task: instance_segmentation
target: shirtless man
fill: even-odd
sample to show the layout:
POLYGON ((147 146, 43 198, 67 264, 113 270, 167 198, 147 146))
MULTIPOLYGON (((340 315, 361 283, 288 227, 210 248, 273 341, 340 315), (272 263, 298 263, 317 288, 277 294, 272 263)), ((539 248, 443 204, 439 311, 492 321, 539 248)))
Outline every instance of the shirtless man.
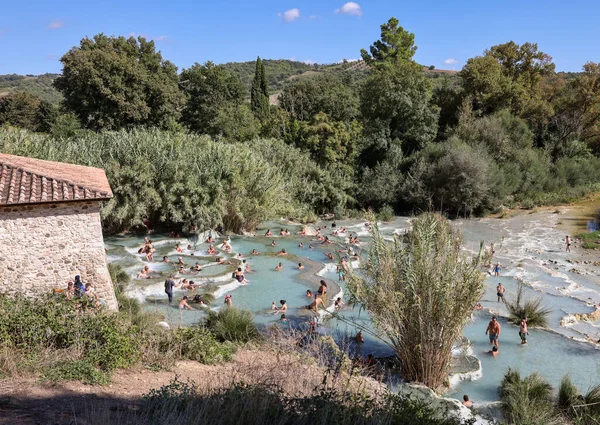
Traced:
POLYGON ((489 337, 490 343, 497 347, 499 346, 498 342, 499 334, 500 336, 501 327, 495 316, 493 316, 491 321, 489 323, 485 333, 487 336, 489 332, 489 337))
POLYGON ((484 352, 484 353, 492 355, 494 357, 496 357, 497 356, 499 351, 497 346, 493 346, 491 350, 489 351, 484 352))
POLYGON ((302 263, 298 263, 298 265, 297 269, 299 270, 303 270, 304 269, 304 265, 303 267, 302 263))
POLYGON ((527 324, 527 317, 524 317, 520 323, 520 326, 519 335, 521 338, 521 344, 527 344, 527 335, 529 334, 527 324))
POLYGON ((570 254, 571 250, 570 247, 572 243, 571 237, 568 234, 566 237, 566 252, 569 252, 570 254))
POLYGON ((506 301, 504 297, 504 292, 505 294, 506 288, 500 283, 498 283, 497 288, 497 302, 498 302, 502 301, 505 305, 506 303, 506 301))
POLYGON ((286 250, 284 249, 281 250, 281 251, 277 253, 277 256, 286 256, 287 254, 286 250))
POLYGON ((179 303, 179 309, 183 309, 194 310, 188 303, 188 296, 183 296, 182 300, 179 303))
POLYGON ((233 305, 232 300, 232 296, 229 294, 227 294, 224 299, 224 304, 228 307, 232 307, 233 305))
POLYGON ((278 265, 278 266, 275 267, 275 271, 281 271, 283 266, 284 265, 280 262, 278 265))

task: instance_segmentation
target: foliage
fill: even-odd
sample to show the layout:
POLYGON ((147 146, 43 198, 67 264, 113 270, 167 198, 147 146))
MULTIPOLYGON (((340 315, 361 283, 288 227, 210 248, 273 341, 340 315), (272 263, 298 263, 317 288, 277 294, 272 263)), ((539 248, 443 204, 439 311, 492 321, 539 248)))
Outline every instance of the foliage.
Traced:
POLYGON ((225 425, 233 425, 239 423, 258 423, 268 425, 301 425, 318 423, 359 425, 384 424, 409 425, 459 425, 472 423, 449 417, 441 418, 422 402, 388 393, 380 400, 357 394, 325 389, 317 396, 290 396, 274 386, 235 384, 229 387, 208 392, 203 394, 192 384, 176 379, 157 390, 153 390, 144 397, 145 403, 140 417, 132 424, 161 424, 177 422, 186 424, 217 423, 225 425))
POLYGON ((388 205, 385 205, 378 211, 377 216, 377 220, 385 222, 388 222, 392 220, 394 216, 394 211, 392 207, 388 205))
POLYGON ((178 118, 178 111, 184 99, 178 87, 177 68, 170 62, 163 59, 160 53, 155 51, 154 41, 148 41, 142 37, 109 37, 103 34, 97 34, 91 39, 87 37, 81 40, 79 47, 74 47, 62 57, 63 71, 53 84, 64 96, 63 106, 69 111, 77 115, 83 126, 95 130, 112 130, 140 125, 163 128, 172 128, 178 118))
POLYGON ((58 106, 62 98, 61 93, 52 86, 54 81, 59 75, 57 74, 48 73, 36 76, 29 75, 25 76, 14 74, 0 75, 0 92, 5 93, 26 92, 39 98, 49 103, 54 106, 58 106))
POLYGON ((372 242, 368 258, 362 270, 364 278, 354 275, 349 278, 348 287, 352 299, 366 308, 377 326, 388 338, 402 362, 402 374, 407 380, 423 383, 432 388, 439 388, 446 378, 453 344, 471 315, 473 305, 480 299, 483 293, 483 275, 479 269, 479 257, 467 258, 461 251, 462 235, 442 216, 428 213, 412 220, 412 229, 404 240, 395 239, 393 243, 386 242, 375 224, 372 231, 372 242))
POLYGON ((372 74, 365 82, 361 91, 361 110, 368 145, 362 154, 362 162, 368 166, 372 166, 383 159, 392 146, 400 146, 403 152, 411 153, 424 147, 435 138, 437 131, 438 109, 430 103, 431 94, 428 81, 424 78, 421 70, 413 63, 402 63, 392 68, 385 68, 372 74))
POLYGON ((523 285, 519 284, 516 296, 513 301, 507 300, 507 307, 509 315, 509 322, 519 325, 522 319, 526 317, 528 327, 538 327, 543 328, 548 327, 548 316, 552 310, 542 305, 542 298, 539 296, 533 299, 524 299, 523 292, 523 285))
POLYGON ((269 91, 264 66, 259 56, 257 57, 255 74, 250 92, 251 98, 251 108, 257 118, 262 121, 268 118, 269 110, 269 91))
POLYGON ((329 73, 307 78, 299 78, 291 80, 285 85, 278 98, 280 107, 292 117, 300 121, 308 121, 320 113, 324 113, 335 121, 349 122, 359 117, 359 100, 357 84, 353 83, 343 76, 329 73))
POLYGON ((252 313, 248 311, 235 308, 223 308, 217 312, 210 311, 205 324, 206 328, 213 332, 217 339, 224 342, 226 341, 240 343, 258 340, 262 337, 254 323, 252 313))
POLYGON ((197 361, 203 364, 211 364, 220 363, 231 360, 235 349, 234 345, 227 343, 223 344, 217 341, 217 337, 206 329, 201 327, 192 327, 186 328, 182 327, 173 332, 173 336, 175 344, 180 349, 180 358, 197 361))
POLYGON ((223 127, 216 122, 220 109, 242 104, 246 96, 246 90, 236 75, 226 70, 223 66, 219 66, 209 61, 202 65, 196 63, 191 67, 182 71, 180 78, 182 87, 187 99, 182 112, 182 124, 191 130, 202 134, 217 135, 221 134, 223 127))
MULTIPOLYGON (((292 76, 299 75, 309 71, 313 71, 316 67, 303 62, 287 60, 275 60, 261 59, 268 84, 271 93, 278 92, 292 76)), ((224 69, 236 75, 242 83, 248 92, 250 91, 256 68, 255 60, 246 62, 234 62, 223 64, 224 69)))
POLYGON ((585 249, 595 249, 600 248, 600 230, 595 230, 597 231, 577 233, 574 237, 583 242, 581 246, 585 249))
POLYGON ((558 391, 558 399, 557 404, 560 409, 567 411, 572 408, 573 405, 578 403, 579 392, 567 374, 562 379, 558 391))
POLYGON ((502 403, 502 410, 506 423, 512 425, 534 425, 541 424, 558 425, 564 423, 555 410, 552 403, 552 386, 539 375, 534 373, 522 379, 519 372, 509 368, 505 375, 500 387, 500 396, 502 403))
POLYGON ((393 17, 386 23, 381 25, 381 39, 376 41, 370 47, 370 53, 361 48, 361 57, 369 66, 395 66, 403 62, 411 61, 417 49, 414 43, 414 34, 407 31, 399 25, 399 20, 393 17))
POLYGON ((10 125, 28 129, 32 131, 49 131, 52 126, 57 114, 56 108, 48 102, 43 100, 36 96, 27 92, 22 92, 18 91, 10 94, 0 100, 0 125, 10 125))
POLYGON ((43 379, 55 383, 66 381, 80 381, 85 384, 94 385, 106 385, 109 381, 109 375, 105 372, 100 370, 90 362, 85 360, 77 360, 73 361, 68 361, 60 362, 47 368, 43 372, 43 379))

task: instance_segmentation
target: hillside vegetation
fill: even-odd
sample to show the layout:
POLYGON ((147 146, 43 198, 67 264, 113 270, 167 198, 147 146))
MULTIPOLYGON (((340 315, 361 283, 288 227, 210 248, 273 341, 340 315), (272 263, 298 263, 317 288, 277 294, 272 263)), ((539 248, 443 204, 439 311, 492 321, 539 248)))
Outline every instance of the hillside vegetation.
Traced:
POLYGON ((25 76, 13 74, 0 75, 0 98, 16 91, 21 91, 29 93, 38 97, 54 105, 58 105, 62 99, 62 95, 53 85, 54 81, 59 75, 49 73, 36 76, 25 76))

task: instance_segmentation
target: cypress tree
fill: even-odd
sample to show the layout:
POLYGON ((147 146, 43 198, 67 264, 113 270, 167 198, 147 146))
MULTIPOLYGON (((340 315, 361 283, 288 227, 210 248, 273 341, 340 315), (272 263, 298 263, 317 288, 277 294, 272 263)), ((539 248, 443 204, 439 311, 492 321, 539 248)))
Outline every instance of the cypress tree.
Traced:
POLYGON ((264 64, 259 57, 257 57, 254 80, 253 80, 251 90, 251 107, 256 117, 262 121, 262 120, 266 119, 269 113, 269 101, 268 84, 264 68, 264 64))

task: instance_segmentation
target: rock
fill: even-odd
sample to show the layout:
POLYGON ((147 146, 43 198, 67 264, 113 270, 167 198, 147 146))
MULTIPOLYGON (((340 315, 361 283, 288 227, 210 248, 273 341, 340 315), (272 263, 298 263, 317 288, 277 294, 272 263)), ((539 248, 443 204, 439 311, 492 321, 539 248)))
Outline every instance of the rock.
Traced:
POLYGON ((449 416, 465 420, 473 419, 473 415, 470 409, 462 405, 460 401, 439 396, 429 388, 423 385, 403 383, 396 388, 398 394, 422 401, 437 414, 439 418, 444 418, 449 416))
POLYGON ((170 326, 167 322, 163 321, 161 321, 156 324, 164 329, 169 330, 170 330, 170 326))

